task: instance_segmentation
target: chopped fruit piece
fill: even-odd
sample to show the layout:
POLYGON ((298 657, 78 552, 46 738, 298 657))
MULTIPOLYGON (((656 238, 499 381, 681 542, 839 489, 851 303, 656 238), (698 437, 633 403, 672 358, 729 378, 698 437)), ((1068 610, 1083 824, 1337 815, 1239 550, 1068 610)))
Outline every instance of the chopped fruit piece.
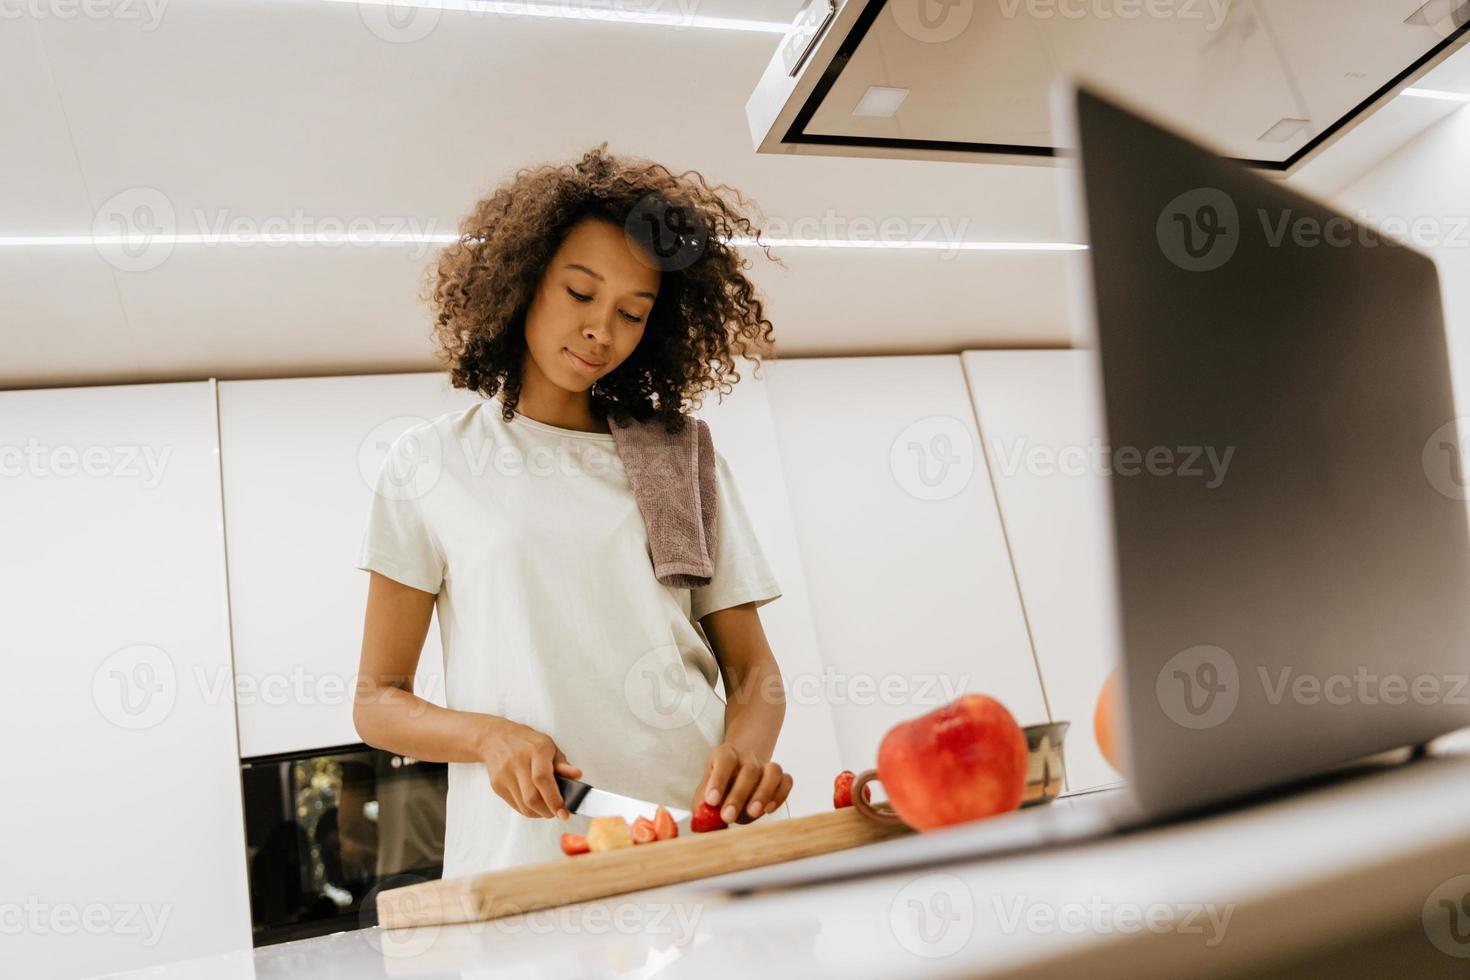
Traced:
POLYGON ((653 821, 658 839, 670 839, 679 836, 676 822, 670 813, 663 806, 658 806, 653 821))
POLYGON ((701 800, 691 817, 691 831, 699 833, 726 828, 727 824, 721 816, 718 808, 701 800))
MULTIPOLYGON (((839 773, 834 782, 833 807, 838 808, 848 807, 852 805, 852 798, 851 789, 855 780, 855 774, 849 770, 844 770, 839 773)), ((871 802, 871 790, 869 785, 863 785, 863 798, 865 802, 871 802)))
POLYGON ((590 850, 599 852, 633 845, 633 841, 627 821, 618 816, 602 816, 591 818, 587 835, 590 850))
POLYGON ((587 837, 579 834, 563 833, 561 837, 561 848, 565 854, 572 855, 588 853, 590 849, 587 837))
POLYGON ((631 836, 634 844, 642 844, 656 841, 658 837, 654 822, 645 816, 638 816, 631 826, 631 836))

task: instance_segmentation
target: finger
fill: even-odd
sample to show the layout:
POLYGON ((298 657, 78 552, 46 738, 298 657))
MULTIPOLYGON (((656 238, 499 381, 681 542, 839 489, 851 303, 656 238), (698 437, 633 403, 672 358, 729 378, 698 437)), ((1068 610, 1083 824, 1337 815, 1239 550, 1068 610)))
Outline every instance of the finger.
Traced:
POLYGON ((579 767, 569 763, 561 750, 557 749, 553 758, 553 766, 556 772, 572 778, 581 778, 582 772, 579 767))
POLYGON ((722 818, 727 823, 735 823, 746 804, 750 793, 758 781, 762 773, 762 767, 753 763, 742 764, 726 797, 722 810, 722 818))
POLYGON ((706 789, 704 801, 717 807, 725 797, 725 791, 738 764, 734 751, 721 747, 712 752, 709 761, 709 770, 705 783, 706 789))
POLYGON ((532 762, 531 776, 549 815, 559 818, 564 811, 563 799, 553 776, 551 758, 547 755, 538 755, 532 762))
POLYGON ((529 766, 525 766, 517 775, 522 802, 526 804, 531 816, 538 817, 548 817, 552 815, 546 809, 540 793, 532 779, 529 766))
POLYGON ((753 817, 759 816, 763 813, 766 804, 773 796, 783 777, 783 771, 779 764, 770 761, 765 767, 760 779, 753 791, 746 809, 749 815, 753 817))
POLYGON ((793 777, 788 773, 783 775, 781 782, 776 792, 766 805, 766 813, 772 813, 780 806, 785 803, 794 784, 793 777))
POLYGON ((492 783, 492 787, 498 796, 502 799, 518 813, 526 815, 525 807, 521 800, 519 792, 511 782, 507 781, 497 785, 492 783))

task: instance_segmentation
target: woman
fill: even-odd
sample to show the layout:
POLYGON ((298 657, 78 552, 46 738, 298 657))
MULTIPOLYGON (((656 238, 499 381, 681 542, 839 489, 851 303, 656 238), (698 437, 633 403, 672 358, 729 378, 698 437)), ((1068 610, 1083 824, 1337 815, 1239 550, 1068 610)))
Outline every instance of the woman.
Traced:
POLYGON ((435 310, 437 351, 453 385, 481 393, 485 401, 413 426, 394 442, 379 478, 358 566, 371 573, 354 719, 364 743, 419 759, 449 762, 444 873, 447 877, 555 858, 562 832, 585 833, 588 817, 567 813, 553 777, 556 772, 614 792, 691 810, 702 800, 717 806, 726 822, 745 823, 775 811, 789 795, 793 779, 771 757, 785 713, 781 676, 755 610, 781 594, 754 535, 725 458, 716 451, 717 529, 714 575, 693 590, 667 587, 655 578, 643 517, 616 454, 608 419, 687 424, 682 403, 734 375, 735 356, 769 353, 772 329, 728 239, 753 230, 747 219, 705 184, 654 164, 606 155, 603 143, 574 165, 523 170, 476 205, 431 272, 427 298, 435 310), (446 709, 417 696, 411 687, 430 617, 437 604, 445 657, 446 709), (726 701, 714 694, 717 674, 724 678, 726 701))

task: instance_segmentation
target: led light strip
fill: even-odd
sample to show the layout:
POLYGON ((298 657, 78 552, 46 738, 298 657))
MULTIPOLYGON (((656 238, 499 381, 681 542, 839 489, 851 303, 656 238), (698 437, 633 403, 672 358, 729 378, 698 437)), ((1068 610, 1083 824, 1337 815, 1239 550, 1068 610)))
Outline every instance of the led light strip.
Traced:
MULTIPOLYGON (((346 243, 370 245, 422 244, 446 244, 460 240, 460 236, 451 234, 393 233, 364 235, 315 233, 311 234, 205 235, 195 234, 121 235, 0 236, 0 247, 94 246, 214 245, 346 243)), ((737 237, 728 241, 733 247, 748 248, 768 245, 773 248, 845 248, 911 250, 1023 252, 1062 252, 1086 250, 1087 246, 1078 243, 1050 242, 958 241, 901 240, 895 241, 800 239, 765 239, 758 244, 753 238, 737 237)))
POLYGON ((612 22, 664 26, 771 33, 784 35, 791 28, 787 23, 744 19, 686 15, 670 13, 604 10, 590 4, 584 9, 573 3, 559 3, 510 2, 506 0, 326 0, 332 2, 359 4, 367 3, 387 7, 415 7, 427 9, 503 14, 509 17, 531 17, 599 22, 612 22))
POLYGON ((1465 103, 1470 103, 1470 93, 1464 93, 1448 91, 1416 88, 1407 88, 1401 94, 1406 96, 1427 99, 1465 103))

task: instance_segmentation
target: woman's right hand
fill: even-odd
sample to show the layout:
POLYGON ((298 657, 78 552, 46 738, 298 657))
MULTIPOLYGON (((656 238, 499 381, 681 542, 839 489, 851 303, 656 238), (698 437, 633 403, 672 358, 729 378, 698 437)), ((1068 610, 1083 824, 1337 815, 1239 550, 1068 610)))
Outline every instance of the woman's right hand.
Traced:
POLYGON ((482 736, 480 747, 481 760, 488 770, 492 789, 516 811, 528 817, 571 819, 553 776, 558 774, 572 778, 581 778, 580 768, 570 764, 549 736, 537 730, 505 718, 495 717, 482 736))

